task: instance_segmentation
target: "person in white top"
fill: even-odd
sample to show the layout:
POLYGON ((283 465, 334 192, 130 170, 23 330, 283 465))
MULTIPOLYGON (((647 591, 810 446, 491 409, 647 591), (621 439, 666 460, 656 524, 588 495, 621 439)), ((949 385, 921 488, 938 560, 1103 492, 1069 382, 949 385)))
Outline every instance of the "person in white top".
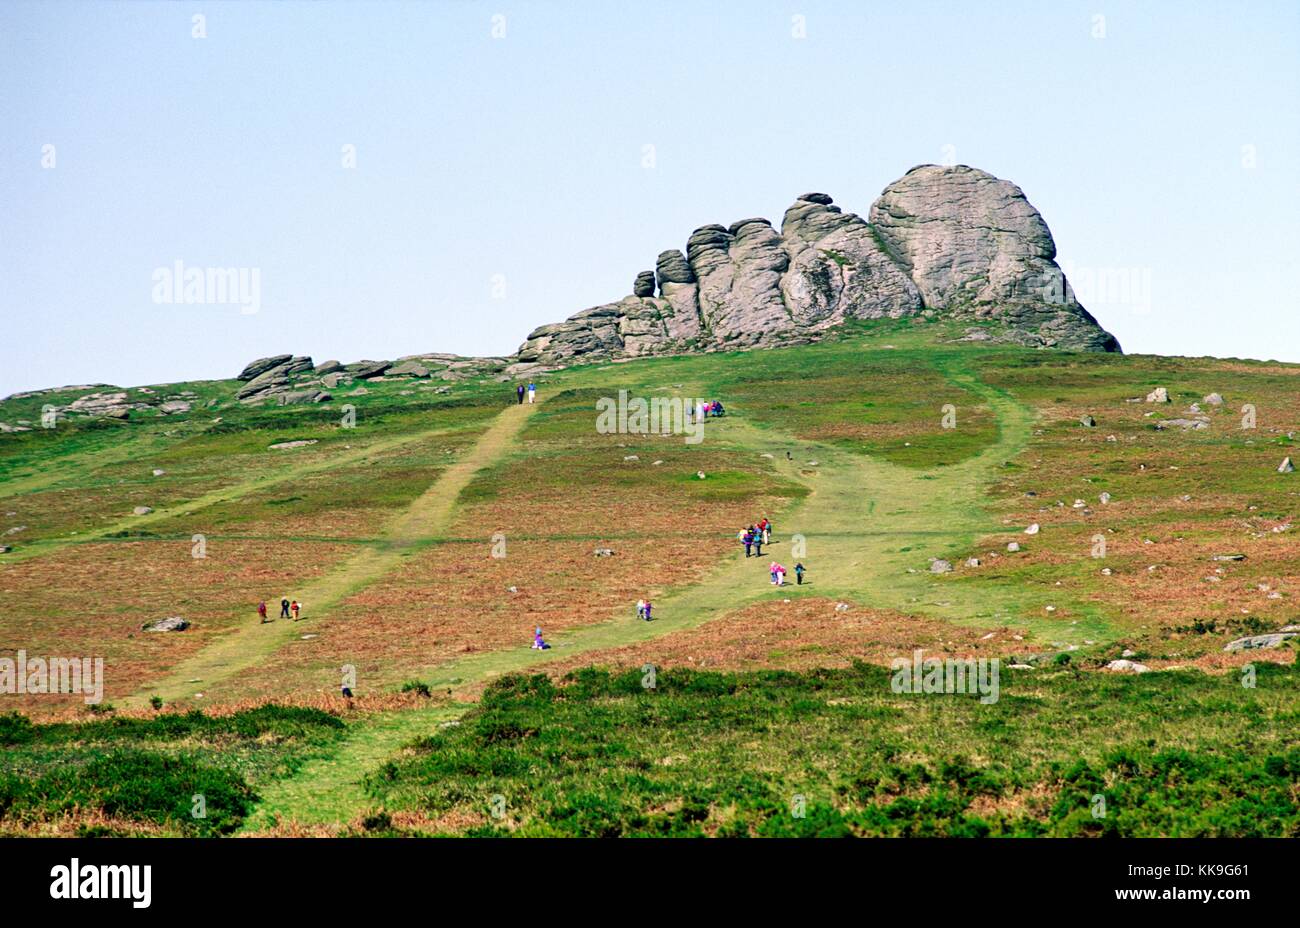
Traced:
POLYGON ((528 400, 531 405, 535 402, 535 398, 536 388, 534 383, 530 382, 528 385, 528 400))

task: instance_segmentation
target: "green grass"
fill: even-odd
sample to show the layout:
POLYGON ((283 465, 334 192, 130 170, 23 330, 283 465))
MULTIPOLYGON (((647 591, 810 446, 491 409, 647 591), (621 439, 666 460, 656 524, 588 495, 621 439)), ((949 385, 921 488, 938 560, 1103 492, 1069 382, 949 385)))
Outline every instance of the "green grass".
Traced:
POLYGON ((895 695, 884 668, 860 665, 848 670, 781 673, 659 672, 654 689, 645 689, 641 669, 617 674, 593 668, 570 675, 557 687, 544 676, 511 676, 491 685, 480 706, 377 771, 366 781, 374 807, 472 823, 445 830, 462 834, 539 836, 844 835, 921 836, 1050 835, 1300 836, 1300 751, 1293 740, 1300 676, 1295 667, 1261 666, 1257 689, 1242 689, 1235 680, 1192 673, 1122 677, 1059 670, 1003 671, 1001 699, 989 706, 970 695, 895 695), (496 796, 505 800, 501 819, 491 813, 496 796), (1094 816, 1098 795, 1105 798, 1105 816, 1094 816), (793 813, 804 796, 802 818, 793 813))
POLYGON ((17 713, 0 717, 0 834, 59 824, 61 817, 100 813, 111 821, 107 826, 78 824, 78 833, 91 835, 144 833, 195 836, 226 834, 236 829, 257 802, 257 787, 293 772, 304 759, 339 738, 345 726, 338 718, 316 710, 268 705, 227 716, 165 713, 150 719, 112 718, 80 723, 34 724, 17 713), (203 796, 204 816, 194 816, 195 796, 203 796))

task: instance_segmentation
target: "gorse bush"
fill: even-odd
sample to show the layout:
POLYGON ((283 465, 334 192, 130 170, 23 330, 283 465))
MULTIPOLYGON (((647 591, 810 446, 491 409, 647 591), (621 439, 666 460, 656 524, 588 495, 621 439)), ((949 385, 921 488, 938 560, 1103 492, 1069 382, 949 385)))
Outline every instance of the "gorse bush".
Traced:
POLYGON ((366 782, 373 801, 391 811, 410 809, 430 819, 464 822, 460 834, 741 836, 1300 835, 1300 753, 1292 736, 1300 677, 1293 666, 1261 665, 1256 689, 1241 688, 1235 678, 1187 671, 1134 676, 1076 673, 1072 665, 1004 679, 1001 698, 989 706, 967 696, 894 694, 885 668, 860 664, 841 670, 733 673, 661 669, 649 688, 641 670, 580 669, 557 683, 543 675, 509 675, 492 683, 463 722, 422 740, 366 782), (498 794, 508 801, 503 820, 489 811, 489 798, 498 794))
POLYGON ((155 833, 201 836, 226 834, 238 828, 257 800, 255 780, 293 773, 305 749, 334 741, 345 728, 341 719, 315 709, 268 705, 218 718, 196 711, 143 718, 106 717, 84 722, 36 724, 19 714, 0 715, 0 742, 6 749, 0 756, 0 831, 24 829, 64 817, 104 816, 114 824, 78 829, 81 835, 155 833))

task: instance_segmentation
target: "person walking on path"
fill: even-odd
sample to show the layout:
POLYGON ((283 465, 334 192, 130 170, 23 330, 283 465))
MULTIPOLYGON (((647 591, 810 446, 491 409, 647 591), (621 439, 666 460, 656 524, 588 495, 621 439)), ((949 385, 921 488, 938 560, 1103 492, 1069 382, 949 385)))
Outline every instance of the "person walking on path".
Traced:
POLYGON ((300 603, 295 600, 292 604, 291 607, 294 622, 298 620, 301 606, 300 603))
POLYGON ((753 529, 754 537, 754 543, 756 550, 756 556, 761 557, 762 555, 762 545, 765 543, 761 533, 755 528, 753 529))
POLYGON ((639 599, 637 605, 637 615, 639 619, 645 619, 645 610, 646 604, 644 599, 639 599))
POLYGON ((745 555, 747 558, 751 557, 751 550, 754 539, 753 533, 746 529, 747 530, 742 530, 741 539, 745 549, 745 555))
POLYGON ((257 610, 261 623, 265 623, 268 621, 267 616, 267 606, 264 600, 258 604, 257 610))
POLYGON ((532 645, 532 649, 543 650, 550 649, 551 646, 543 639, 541 627, 536 627, 535 632, 534 641, 532 645))
POLYGON ((770 544, 770 533, 771 523, 765 516, 760 523, 760 529, 762 533, 764 544, 770 544))
POLYGON ((287 599, 282 599, 281 606, 280 618, 290 618, 290 601, 287 599))
POLYGON ((524 401, 525 388, 522 383, 517 386, 516 392, 518 404, 522 405, 524 401))
POLYGON ((783 565, 777 564, 775 573, 776 585, 779 587, 783 587, 785 578, 786 571, 783 565))
POLYGON ((805 568, 801 562, 797 562, 794 569, 795 571, 797 585, 802 585, 805 568))
POLYGON ((652 606, 651 602, 647 600, 645 604, 644 613, 644 618, 647 622, 651 621, 652 606))
POLYGON ((529 382, 528 387, 528 400, 529 404, 533 404, 535 401, 536 388, 534 382, 529 382))

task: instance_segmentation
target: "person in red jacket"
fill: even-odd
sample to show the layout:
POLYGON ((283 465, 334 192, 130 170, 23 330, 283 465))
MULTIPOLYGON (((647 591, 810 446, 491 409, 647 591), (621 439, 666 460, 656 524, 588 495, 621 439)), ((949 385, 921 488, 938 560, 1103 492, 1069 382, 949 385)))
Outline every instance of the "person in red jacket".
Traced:
POLYGON ((267 615, 267 608, 266 603, 263 601, 259 603, 257 610, 262 624, 268 622, 267 615))

